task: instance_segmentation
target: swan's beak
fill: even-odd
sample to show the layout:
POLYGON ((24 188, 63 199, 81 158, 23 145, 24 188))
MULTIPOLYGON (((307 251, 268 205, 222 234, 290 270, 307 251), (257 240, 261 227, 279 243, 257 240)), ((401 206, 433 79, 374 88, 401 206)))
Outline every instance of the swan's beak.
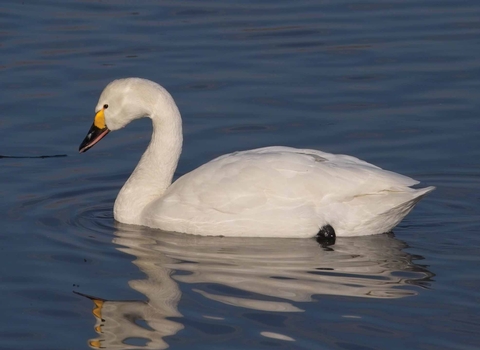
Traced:
POLYGON ((105 123, 104 114, 104 110, 102 109, 96 113, 95 117, 94 122, 91 127, 85 138, 81 144, 79 148, 79 153, 85 152, 92 147, 110 132, 105 123))

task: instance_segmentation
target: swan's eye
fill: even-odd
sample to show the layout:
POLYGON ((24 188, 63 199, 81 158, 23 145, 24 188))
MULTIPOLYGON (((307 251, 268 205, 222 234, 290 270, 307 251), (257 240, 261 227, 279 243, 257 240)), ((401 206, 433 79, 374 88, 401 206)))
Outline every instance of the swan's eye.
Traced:
POLYGON ((103 109, 107 109, 108 108, 108 104, 104 104, 103 109))

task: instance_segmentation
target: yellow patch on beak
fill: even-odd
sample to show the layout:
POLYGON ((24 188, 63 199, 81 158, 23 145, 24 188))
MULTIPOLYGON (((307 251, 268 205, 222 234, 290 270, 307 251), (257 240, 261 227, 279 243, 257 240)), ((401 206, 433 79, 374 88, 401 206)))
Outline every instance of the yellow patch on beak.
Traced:
POLYGON ((105 118, 104 113, 104 109, 100 109, 96 114, 94 120, 94 125, 98 128, 102 130, 106 128, 105 118))

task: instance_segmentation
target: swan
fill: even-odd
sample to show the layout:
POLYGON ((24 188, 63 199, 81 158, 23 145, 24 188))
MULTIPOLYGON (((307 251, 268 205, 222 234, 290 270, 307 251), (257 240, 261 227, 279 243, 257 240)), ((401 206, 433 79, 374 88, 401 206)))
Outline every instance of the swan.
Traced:
POLYGON ((231 153, 219 157, 184 175, 172 183, 172 179, 181 153, 183 140, 181 115, 171 95, 157 83, 142 78, 127 78, 111 81, 102 92, 95 110, 94 122, 79 148, 80 153, 87 151, 109 133, 122 128, 135 119, 148 116, 152 121, 153 131, 150 143, 135 169, 118 194, 113 209, 114 217, 118 222, 177 232, 207 236, 266 237, 313 237, 319 234, 329 238, 340 236, 360 236, 389 232, 407 215, 421 198, 436 187, 414 189, 410 187, 419 182, 409 177, 385 170, 351 156, 330 154, 316 150, 275 146, 231 153))

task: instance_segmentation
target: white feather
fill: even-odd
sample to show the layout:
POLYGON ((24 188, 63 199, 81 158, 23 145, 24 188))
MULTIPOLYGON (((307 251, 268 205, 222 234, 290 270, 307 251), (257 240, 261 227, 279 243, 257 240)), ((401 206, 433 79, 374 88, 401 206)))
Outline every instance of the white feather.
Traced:
POLYGON ((205 164, 171 183, 181 150, 182 136, 180 113, 168 92, 157 84, 139 78, 131 78, 115 81, 106 87, 97 106, 110 105, 105 112, 106 126, 113 130, 120 128, 132 120, 146 115, 152 119, 154 131, 151 142, 135 170, 120 192, 115 203, 114 212, 115 219, 121 222, 192 234, 257 237, 313 237, 325 225, 331 225, 338 236, 358 236, 388 232, 403 219, 423 196, 435 188, 431 187, 418 190, 409 187, 419 183, 408 177, 385 170, 351 156, 331 154, 315 150, 280 147, 268 147, 224 155, 205 164))

